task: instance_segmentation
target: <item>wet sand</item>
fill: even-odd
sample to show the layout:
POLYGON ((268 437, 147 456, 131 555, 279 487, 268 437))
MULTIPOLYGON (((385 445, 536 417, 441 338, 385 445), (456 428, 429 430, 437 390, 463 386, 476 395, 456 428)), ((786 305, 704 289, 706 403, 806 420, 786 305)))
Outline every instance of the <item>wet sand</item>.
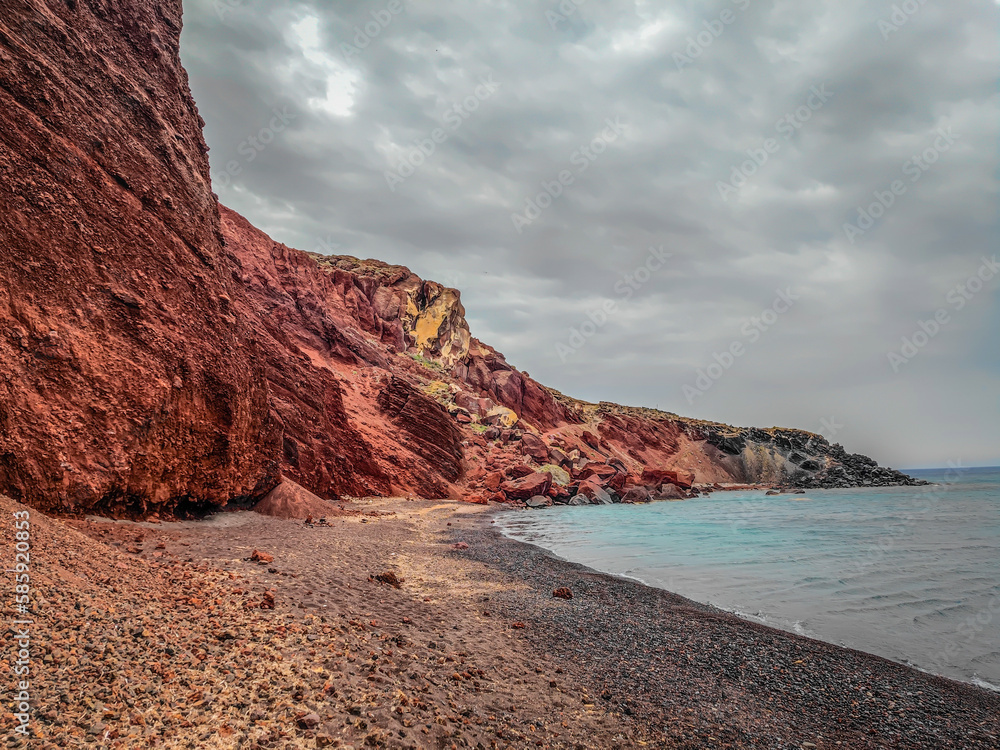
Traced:
MULTIPOLYGON (((33 513, 33 581, 38 597, 35 747, 346 748, 550 747, 555 748, 995 748, 1000 746, 1000 696, 861 654, 767 628, 631 581, 597 573, 501 536, 491 524, 495 507, 396 499, 359 502, 321 527, 244 512, 219 514, 205 521, 153 524, 50 520, 33 513), (377 578, 390 571, 403 580, 398 588, 377 578), (556 588, 569 588, 572 599, 553 597, 556 588)), ((10 738, 11 718, 3 715, 0 730, 10 738)), ((1 528, 7 550, 11 529, 1 528)))

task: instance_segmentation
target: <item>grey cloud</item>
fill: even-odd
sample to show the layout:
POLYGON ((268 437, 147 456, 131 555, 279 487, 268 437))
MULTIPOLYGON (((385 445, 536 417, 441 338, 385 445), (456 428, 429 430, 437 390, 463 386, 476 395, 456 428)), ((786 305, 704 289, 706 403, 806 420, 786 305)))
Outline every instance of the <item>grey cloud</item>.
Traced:
POLYGON ((220 18, 210 0, 188 0, 181 51, 206 128, 217 192, 222 200, 285 243, 311 250, 329 236, 348 253, 396 262, 461 288, 473 331, 543 382, 582 398, 616 400, 742 424, 784 424, 819 430, 821 418, 835 416, 845 425, 837 440, 897 467, 938 464, 957 457, 969 463, 1000 463, 996 286, 985 290, 897 375, 885 357, 997 246, 997 81, 999 5, 989 0, 927 3, 885 41, 877 23, 891 15, 893 2, 772 0, 768 2, 585 2, 554 30, 545 15, 559 3, 411 2, 355 56, 341 49, 385 2, 243 2, 220 18), (801 290, 802 300, 753 344, 733 368, 691 405, 680 388, 741 334, 741 326, 787 285, 801 290), (901 174, 906 161, 933 143, 935 130, 949 124, 960 139, 852 245, 843 226, 901 174), (510 219, 587 144, 616 115, 629 128, 519 235, 510 219), (445 114, 490 74, 501 84, 394 193, 384 177, 415 143, 445 123, 445 114), (245 138, 267 125, 273 107, 287 105, 297 118, 226 186, 219 178, 245 138), (781 146, 728 202, 720 197, 717 183, 771 136, 781 146), (565 363, 555 349, 606 298, 619 302, 619 311, 565 363), (669 263, 626 302, 614 285, 660 244, 674 254, 669 263), (836 93, 787 139, 776 132, 776 123, 824 82, 836 93), (736 18, 681 71, 673 57, 728 8, 736 18), (293 33, 294 24, 315 18, 313 46, 293 33), (349 114, 332 111, 349 100, 349 114))

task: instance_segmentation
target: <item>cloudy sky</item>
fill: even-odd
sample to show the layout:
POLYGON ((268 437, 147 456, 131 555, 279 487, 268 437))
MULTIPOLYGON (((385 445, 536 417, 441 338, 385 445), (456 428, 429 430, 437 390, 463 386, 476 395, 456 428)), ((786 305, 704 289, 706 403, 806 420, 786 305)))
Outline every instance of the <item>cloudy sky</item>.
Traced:
POLYGON ((462 290, 473 334, 506 353, 510 361, 552 387, 582 398, 642 405, 740 425, 795 426, 815 431, 893 467, 1000 464, 999 269, 997 151, 1000 116, 997 0, 679 0, 483 0, 382 0, 327 3, 284 0, 186 0, 182 54, 206 128, 215 187, 222 201, 280 240, 294 247, 387 260, 462 290))

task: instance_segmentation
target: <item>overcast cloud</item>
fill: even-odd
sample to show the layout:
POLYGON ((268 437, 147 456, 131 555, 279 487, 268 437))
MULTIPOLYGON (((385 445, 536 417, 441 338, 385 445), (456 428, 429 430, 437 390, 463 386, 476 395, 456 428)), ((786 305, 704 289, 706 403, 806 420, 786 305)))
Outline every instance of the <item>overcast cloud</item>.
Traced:
POLYGON ((984 263, 998 253, 998 3, 994 0, 720 0, 713 2, 504 1, 294 2, 282 0, 186 0, 182 54, 206 128, 216 191, 222 200, 282 243, 405 264, 417 273, 461 289, 474 335, 504 351, 510 361, 546 384, 581 398, 647 406, 740 425, 793 426, 816 431, 893 467, 1000 464, 999 271, 984 263))

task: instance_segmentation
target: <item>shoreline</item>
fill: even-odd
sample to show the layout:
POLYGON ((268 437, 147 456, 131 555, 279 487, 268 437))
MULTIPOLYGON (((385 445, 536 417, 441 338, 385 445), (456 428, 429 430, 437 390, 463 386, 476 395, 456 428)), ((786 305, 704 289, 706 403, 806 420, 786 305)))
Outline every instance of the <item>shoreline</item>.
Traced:
MULTIPOLYGON (((503 551, 497 558, 516 561, 543 579, 590 581, 615 593, 609 597, 641 603, 646 613, 659 612, 663 617, 633 618, 636 628, 619 632, 619 643, 628 642, 628 653, 635 658, 625 669, 636 670, 637 663, 652 671, 657 660, 649 653, 663 626, 676 621, 707 626, 707 630, 770 652, 767 658, 772 671, 784 676, 789 663, 779 657, 782 652, 796 653, 793 665, 808 654, 823 667, 791 680, 803 689, 785 708, 786 715, 808 705, 810 712, 827 718, 771 724, 772 740, 783 735, 790 747, 801 747, 800 742, 811 742, 817 747, 883 748, 1000 747, 1000 694, 984 687, 924 671, 883 657, 805 636, 748 619, 709 604, 700 603, 629 577, 608 573, 562 558, 545 548, 506 536, 495 524, 484 522, 478 532, 503 551), (886 697, 892 695, 910 697, 932 694, 942 710, 935 716, 945 724, 967 723, 977 728, 993 727, 979 739, 968 736, 946 740, 928 727, 927 716, 920 718, 921 706, 915 703, 905 710, 910 721, 897 720, 903 701, 886 697), (860 683, 877 688, 861 692, 866 701, 854 707, 854 696, 846 697, 841 681, 861 676, 860 683), (839 711, 826 705, 837 695, 850 710, 839 711), (867 702, 865 720, 859 717, 861 707, 867 702), (807 738, 811 732, 822 741, 807 738), (814 694, 806 701, 810 686, 814 694)), ((788 693, 783 680, 760 674, 735 680, 750 684, 758 694, 788 693)), ((702 665, 701 682, 711 688, 711 677, 735 677, 735 673, 720 655, 718 663, 702 665)), ((668 684, 647 688, 645 703, 661 703, 682 680, 674 677, 668 684)), ((608 632, 615 628, 614 615, 607 607, 588 613, 608 632)), ((761 743, 761 738, 742 736, 737 746, 757 747, 786 746, 761 743)), ((694 639, 700 649, 712 649, 711 636, 694 639)), ((559 650, 559 637, 545 638, 548 646, 559 650)), ((655 721, 663 715, 647 706, 648 718, 655 721)), ((604 668, 600 673, 612 680, 614 669, 604 668)), ((591 638, 588 643, 596 652, 601 640, 591 638)), ((603 654, 603 661, 614 662, 613 652, 603 654)), ((489 514, 490 522, 497 513, 509 512, 501 509, 489 514)), ((685 635, 679 642, 690 643, 685 635)))
MULTIPOLYGON (((505 537, 494 525, 494 507, 396 498, 360 500, 318 526, 242 512, 173 524, 52 519, 32 510, 32 580, 37 588, 34 740, 9 747, 305 748, 637 748, 843 748, 995 748, 1000 742, 1000 696, 882 659, 763 626, 653 587, 556 558, 544 549, 505 537), (552 595, 567 588, 571 599, 552 595)), ((10 715, 0 716, 0 731, 10 733, 10 715)), ((0 512, 21 507, 0 498, 0 512)), ((0 536, 7 544, 12 530, 0 524, 0 536)))
MULTIPOLYGON (((561 563, 580 566, 596 574, 631 582, 676 596, 693 604, 735 617, 739 620, 818 642, 837 648, 853 651, 884 660, 929 676, 936 677, 985 691, 992 694, 1000 695, 1000 687, 980 678, 962 679, 935 672, 905 661, 901 661, 869 651, 844 645, 809 634, 768 622, 766 615, 758 617, 710 603, 688 598, 669 589, 635 576, 607 571, 563 557, 554 551, 538 544, 521 540, 511 536, 497 524, 496 532, 503 540, 533 548, 561 563)), ((491 517, 510 512, 525 512, 520 508, 491 508, 491 517)))

